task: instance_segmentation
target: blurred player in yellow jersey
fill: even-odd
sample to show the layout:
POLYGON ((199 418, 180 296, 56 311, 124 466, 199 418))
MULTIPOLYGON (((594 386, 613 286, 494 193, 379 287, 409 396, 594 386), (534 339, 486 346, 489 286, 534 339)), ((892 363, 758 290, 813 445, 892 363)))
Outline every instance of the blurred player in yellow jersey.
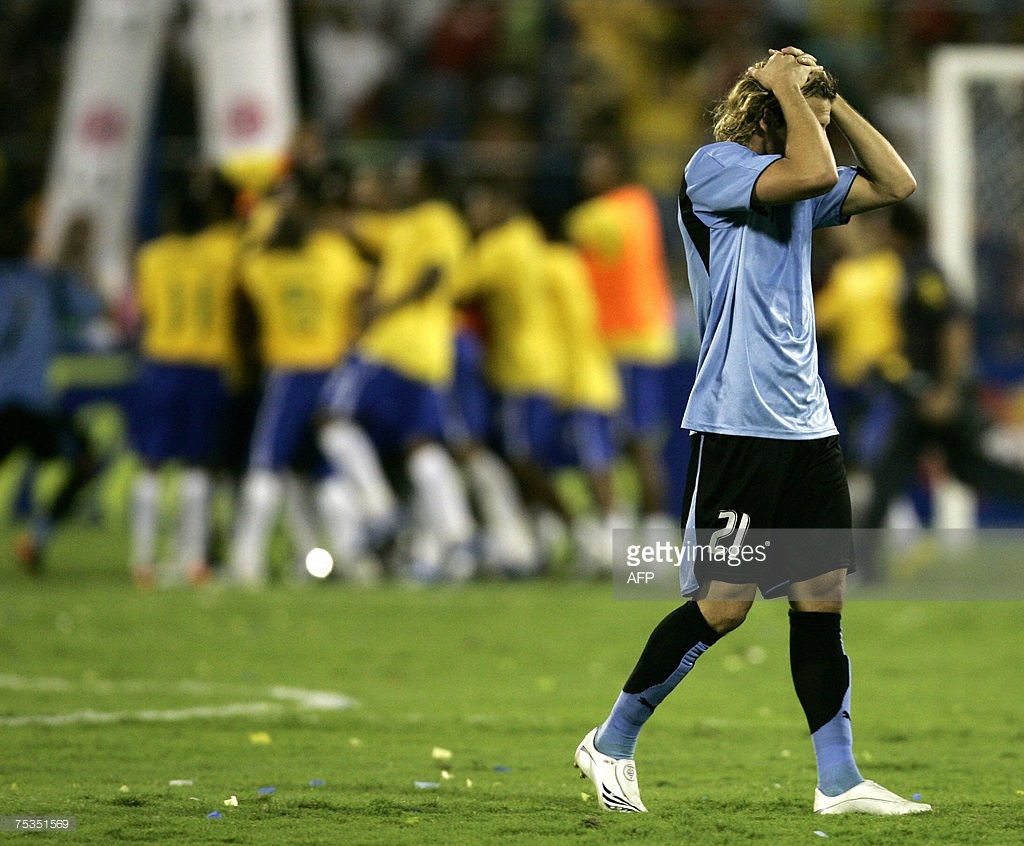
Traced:
POLYGON ((193 173, 174 204, 172 231, 140 248, 136 264, 136 298, 141 321, 142 364, 133 402, 132 438, 142 465, 134 483, 132 514, 132 568, 136 582, 150 585, 156 577, 160 497, 159 468, 172 460, 184 464, 179 495, 180 514, 173 560, 160 579, 170 582, 205 578, 211 466, 220 435, 226 399, 225 372, 232 358, 233 281, 240 229, 233 217, 233 192, 215 173, 193 173))
POLYGON ((611 143, 593 143, 585 149, 581 169, 582 190, 588 199, 571 211, 565 223, 568 238, 579 248, 587 264, 598 307, 601 332, 617 362, 624 393, 623 413, 619 417, 627 448, 636 465, 641 488, 641 508, 646 524, 653 530, 676 526, 677 520, 666 515, 665 471, 660 452, 666 413, 665 371, 675 354, 673 305, 664 253, 663 234, 655 199, 646 187, 627 181, 627 153, 611 143))
POLYGON ((576 517, 575 529, 576 544, 584 573, 610 573, 612 562, 612 529, 629 525, 625 516, 616 515, 612 468, 616 453, 612 433, 612 418, 620 409, 622 399, 618 373, 612 356, 600 333, 597 308, 586 266, 577 250, 567 243, 551 243, 546 247, 545 262, 546 277, 556 323, 551 336, 562 344, 558 358, 564 365, 555 393, 559 426, 559 463, 579 468, 585 476, 592 499, 593 511, 576 517))
MULTIPOLYGON (((249 467, 243 484, 230 561, 232 577, 242 584, 260 585, 267 579, 267 542, 278 517, 287 473, 315 450, 315 415, 321 391, 329 374, 349 348, 356 332, 357 304, 368 280, 368 269, 351 244, 339 236, 316 228, 320 186, 299 178, 291 195, 283 200, 280 215, 270 236, 262 247, 246 255, 241 268, 241 285, 259 341, 259 354, 266 372, 263 392, 250 447, 249 467)), ((337 480, 326 479, 318 492, 318 504, 338 562, 343 567, 356 564, 350 557, 358 551, 358 539, 353 532, 358 524, 352 493, 337 480)))
POLYGON ((496 402, 497 440, 503 453, 519 479, 528 502, 537 510, 538 537, 543 547, 542 554, 549 557, 572 519, 553 484, 559 429, 555 400, 563 379, 566 351, 549 286, 548 245, 537 223, 519 207, 512 187, 492 181, 473 184, 466 196, 466 216, 476 237, 460 278, 460 294, 466 299, 479 302, 485 322, 484 379, 496 402))
POLYGON ((385 487, 363 476, 367 449, 359 427, 364 428, 383 455, 401 459, 412 487, 415 534, 414 553, 407 564, 412 577, 421 581, 464 580, 476 571, 471 548, 474 526, 465 488, 453 459, 442 443, 442 399, 453 374, 453 312, 452 273, 466 246, 466 233, 456 210, 441 198, 447 181, 439 164, 422 158, 407 157, 399 161, 393 182, 398 208, 383 238, 368 311, 369 326, 357 342, 353 355, 333 375, 323 394, 324 413, 328 421, 321 430, 320 445, 338 472, 360 480, 363 492, 378 488, 373 499, 379 518, 397 518, 396 504, 385 487))

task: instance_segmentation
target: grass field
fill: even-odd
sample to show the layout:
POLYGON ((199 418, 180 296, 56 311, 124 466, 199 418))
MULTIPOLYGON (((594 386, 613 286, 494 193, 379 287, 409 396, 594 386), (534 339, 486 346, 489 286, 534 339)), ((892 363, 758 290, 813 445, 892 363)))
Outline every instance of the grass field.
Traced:
MULTIPOLYGON (((74 833, 0 833, 9 842, 114 844, 317 844, 694 843, 843 844, 1021 844, 1024 840, 1024 691, 1021 667, 1024 606, 1016 603, 851 603, 846 615, 847 645, 855 666, 854 713, 859 762, 865 774, 906 795, 919 793, 937 812, 916 818, 815 817, 810 811, 815 769, 807 731, 789 681, 784 605, 759 602, 746 625, 710 651, 647 727, 637 752, 646 816, 600 813, 591 788, 571 767, 572 750, 585 731, 603 718, 648 631, 672 604, 615 602, 609 586, 554 581, 418 591, 391 586, 358 590, 328 584, 239 594, 216 588, 139 594, 123 581, 124 540, 77 526, 58 538, 50 576, 31 583, 6 562, 0 576, 0 815, 75 816, 74 833), (448 762, 435 759, 435 747, 452 753, 448 762)), ((11 533, 0 533, 5 557, 11 533)))

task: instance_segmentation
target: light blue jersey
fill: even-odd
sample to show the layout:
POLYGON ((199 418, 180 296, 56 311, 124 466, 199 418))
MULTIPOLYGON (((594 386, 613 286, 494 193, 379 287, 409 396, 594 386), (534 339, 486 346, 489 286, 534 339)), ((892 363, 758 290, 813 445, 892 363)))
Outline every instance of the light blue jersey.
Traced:
POLYGON ((39 410, 48 409, 53 403, 48 381, 48 371, 54 355, 63 348, 84 323, 102 314, 103 303, 68 274, 19 261, 15 262, 0 262, 0 405, 20 405, 39 410))
POLYGON ((781 156, 759 154, 735 142, 719 142, 700 148, 686 167, 679 199, 679 226, 685 246, 689 277, 701 341, 695 382, 681 426, 703 432, 795 440, 816 438, 837 434, 818 369, 810 269, 811 236, 814 229, 848 222, 840 212, 857 170, 841 166, 837 186, 819 197, 787 204, 755 206, 752 191, 761 172, 781 156))

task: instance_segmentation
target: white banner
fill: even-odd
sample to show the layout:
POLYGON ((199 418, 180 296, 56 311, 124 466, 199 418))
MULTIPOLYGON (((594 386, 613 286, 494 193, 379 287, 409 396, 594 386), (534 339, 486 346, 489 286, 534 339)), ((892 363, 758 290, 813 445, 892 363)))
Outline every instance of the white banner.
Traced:
POLYGON ((195 38, 201 118, 202 149, 205 159, 244 179, 246 175, 259 182, 264 168, 274 169, 288 148, 296 125, 297 105, 288 16, 284 0, 195 0, 195 38))
POLYGON ((52 260, 59 252, 67 223, 82 215, 91 219, 95 267, 103 294, 112 299, 122 293, 128 281, 134 234, 132 228, 142 157, 150 127, 164 33, 177 0, 81 0, 67 62, 58 127, 45 198, 45 206, 37 247, 41 256, 52 260))

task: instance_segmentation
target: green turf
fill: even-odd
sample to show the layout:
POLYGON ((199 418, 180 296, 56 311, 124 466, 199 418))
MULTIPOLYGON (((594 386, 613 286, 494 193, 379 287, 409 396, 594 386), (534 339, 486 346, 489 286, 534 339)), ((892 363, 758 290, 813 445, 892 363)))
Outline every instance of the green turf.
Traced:
MULTIPOLYGON (((59 537, 49 578, 31 583, 5 563, 0 582, 0 815, 75 815, 77 832, 0 836, 35 843, 255 844, 812 843, 872 844, 1018 844, 1024 841, 1024 724, 1020 644, 1024 607, 1014 603, 852 603, 846 614, 847 646, 855 666, 854 714, 859 761, 865 774, 904 794, 919 793, 938 810, 918 818, 821 818, 809 812, 815 770, 805 724, 789 683, 784 604, 759 602, 746 625, 710 651, 647 727, 637 753, 647 816, 600 813, 589 783, 578 780, 570 762, 576 742, 605 714, 648 631, 672 604, 613 602, 610 586, 555 581, 434 590, 278 587, 258 594, 219 590, 137 593, 123 582, 123 537, 77 527, 59 537), (280 687, 343 694, 359 703, 347 710, 320 709, 283 697, 280 687), (446 779, 433 748, 452 752, 446 779), (54 715, 73 715, 63 724, 45 724, 54 715), (192 786, 170 786, 173 779, 192 779, 192 786)), ((6 558, 11 533, 0 533, 6 558)))

